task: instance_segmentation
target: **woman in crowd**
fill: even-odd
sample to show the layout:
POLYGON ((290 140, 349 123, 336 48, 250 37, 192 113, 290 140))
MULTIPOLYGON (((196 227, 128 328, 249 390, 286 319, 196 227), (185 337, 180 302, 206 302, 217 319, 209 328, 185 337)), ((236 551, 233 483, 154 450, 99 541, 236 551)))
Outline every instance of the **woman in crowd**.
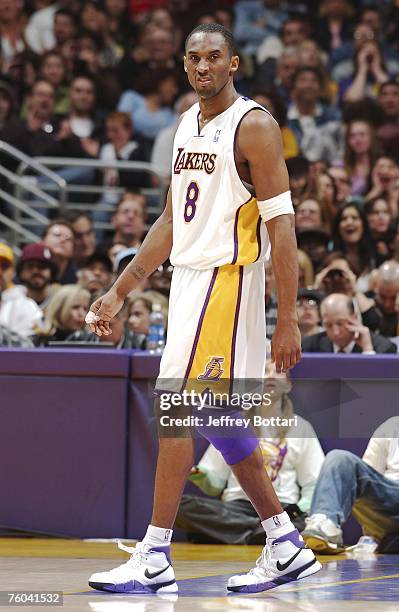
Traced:
POLYGON ((344 163, 351 180, 351 191, 352 195, 368 193, 371 173, 378 155, 378 148, 374 130, 371 124, 366 121, 360 120, 354 120, 348 123, 345 144, 344 163))
POLYGON ((367 291, 367 276, 375 265, 375 255, 368 229, 366 217, 360 205, 354 202, 349 202, 340 208, 335 219, 334 224, 332 237, 334 250, 341 251, 358 277, 357 288, 361 291, 367 291))
POLYGON ((305 288, 313 286, 314 280, 314 274, 313 265, 311 260, 307 254, 299 248, 297 252, 298 256, 299 275, 298 282, 299 288, 305 288))
POLYGON ((371 238, 374 246, 376 257, 376 262, 377 266, 390 257, 390 251, 389 247, 392 237, 390 230, 389 232, 390 223, 392 218, 387 200, 383 197, 377 197, 365 203, 364 210, 366 215, 371 238))
POLYGON ((326 227, 330 230, 336 215, 338 206, 337 201, 337 188, 333 178, 328 172, 321 172, 316 180, 317 190, 317 198, 321 205, 322 210, 326 220, 326 227))
POLYGON ((54 112, 59 115, 68 113, 69 108, 68 89, 65 80, 66 74, 64 60, 61 54, 54 51, 50 51, 43 55, 41 59, 39 74, 41 78, 49 82, 53 85, 56 95, 56 101, 54 109, 54 112))
POLYGON ((41 329, 36 330, 36 344, 41 345, 46 344, 50 341, 64 341, 69 336, 75 332, 82 329, 85 324, 85 317, 91 302, 91 297, 89 292, 78 285, 65 285, 57 290, 47 307, 46 311, 44 324, 41 329))

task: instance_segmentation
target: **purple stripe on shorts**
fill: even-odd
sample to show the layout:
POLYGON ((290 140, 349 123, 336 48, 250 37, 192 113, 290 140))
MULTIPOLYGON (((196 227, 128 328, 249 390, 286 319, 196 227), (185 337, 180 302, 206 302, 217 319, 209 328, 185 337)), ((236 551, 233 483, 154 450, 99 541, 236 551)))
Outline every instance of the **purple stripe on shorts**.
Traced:
POLYGON ((258 252, 255 262, 258 261, 259 258, 261 253, 261 225, 262 219, 260 215, 257 224, 256 234, 258 245, 258 252))
POLYGON ((232 341, 231 352, 230 375, 230 394, 231 396, 234 377, 235 354, 238 323, 241 301, 242 290, 243 278, 243 266, 239 266, 239 280, 237 301, 234 321, 232 341))
POLYGON ((194 358, 198 343, 203 321, 205 314, 211 295, 213 288, 218 272, 219 268, 215 268, 212 277, 206 296, 197 327, 196 334, 194 340, 193 346, 191 352, 190 357, 182 387, 180 392, 183 392, 193 363, 194 358))

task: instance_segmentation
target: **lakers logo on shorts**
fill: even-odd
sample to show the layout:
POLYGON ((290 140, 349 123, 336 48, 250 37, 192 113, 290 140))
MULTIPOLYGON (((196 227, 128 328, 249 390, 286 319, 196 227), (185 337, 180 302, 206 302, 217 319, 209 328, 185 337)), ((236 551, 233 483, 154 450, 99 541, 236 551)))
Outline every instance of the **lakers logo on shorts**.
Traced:
POLYGON ((224 357, 212 357, 205 366, 205 370, 202 374, 198 375, 197 379, 202 380, 212 381, 216 381, 220 379, 224 371, 222 365, 224 361, 224 357))

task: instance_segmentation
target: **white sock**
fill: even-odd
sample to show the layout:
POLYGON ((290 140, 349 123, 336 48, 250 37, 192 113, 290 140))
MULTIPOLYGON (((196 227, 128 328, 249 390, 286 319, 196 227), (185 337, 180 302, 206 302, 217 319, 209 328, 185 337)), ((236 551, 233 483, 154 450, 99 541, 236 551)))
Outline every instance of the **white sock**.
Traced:
POLYGON ((262 525, 266 533, 267 538, 271 538, 275 539, 287 534, 296 529, 289 517, 285 511, 262 521, 262 525))
POLYGON ((150 524, 147 529, 147 531, 142 541, 152 547, 156 547, 169 546, 172 538, 173 530, 154 526, 150 524))

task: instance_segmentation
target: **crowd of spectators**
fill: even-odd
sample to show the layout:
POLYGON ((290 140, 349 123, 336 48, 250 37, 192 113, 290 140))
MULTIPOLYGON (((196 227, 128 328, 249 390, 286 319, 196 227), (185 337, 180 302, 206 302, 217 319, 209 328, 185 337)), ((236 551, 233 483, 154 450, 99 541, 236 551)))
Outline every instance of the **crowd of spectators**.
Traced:
MULTIPOLYGON (((298 311, 304 351, 351 352, 395 352, 398 333, 399 291, 399 9, 394 1, 327 0, 302 2, 267 0, 223 0, 216 2, 145 0, 0 0, 0 138, 27 154, 98 159, 110 165, 92 178, 100 185, 125 189, 122 197, 106 190, 100 201, 114 209, 108 214, 88 200, 86 212, 70 210, 62 219, 52 210, 39 245, 27 244, 17 263, 12 245, 0 236, 1 287, 0 322, 10 333, 1 335, 3 343, 20 340, 39 344, 68 339, 92 341, 78 312, 111 284, 139 248, 150 222, 144 190, 158 182, 144 173, 113 169, 113 160, 150 161, 159 176, 158 184, 169 185, 173 138, 179 115, 197 100, 182 69, 185 36, 196 24, 218 22, 234 31, 241 62, 235 85, 240 94, 251 97, 273 113, 280 126, 296 216, 300 287, 298 311), (113 230, 105 234, 93 228, 93 222, 108 222, 113 230), (23 327, 18 320, 19 308, 25 313, 23 327)), ((140 290, 141 296, 120 315, 124 332, 106 340, 116 346, 144 346, 151 303, 160 296, 165 311, 172 267, 167 263, 140 290)), ((271 264, 266 265, 266 294, 267 336, 271 337, 276 322, 277 304, 271 264)), ((10 214, 6 202, 0 202, 1 213, 10 214)), ((10 188, 2 178, 1 187, 10 188)))

